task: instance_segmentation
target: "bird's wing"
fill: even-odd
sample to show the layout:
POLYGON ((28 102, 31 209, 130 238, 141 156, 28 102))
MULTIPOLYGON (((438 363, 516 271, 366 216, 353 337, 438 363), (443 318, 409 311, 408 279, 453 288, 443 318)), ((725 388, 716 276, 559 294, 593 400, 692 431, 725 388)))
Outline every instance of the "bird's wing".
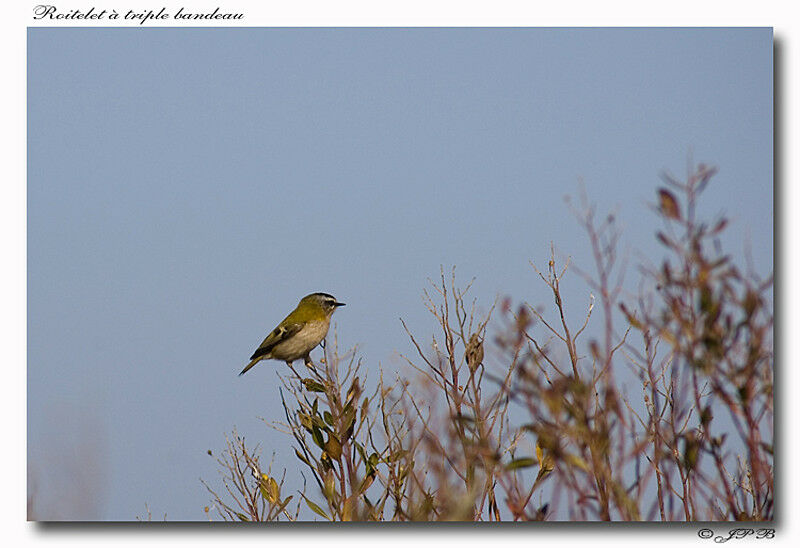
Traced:
POLYGON ((292 324, 282 325, 277 327, 268 335, 250 358, 252 360, 258 357, 268 354, 275 346, 298 333, 302 328, 302 324, 298 323, 294 323, 292 324))

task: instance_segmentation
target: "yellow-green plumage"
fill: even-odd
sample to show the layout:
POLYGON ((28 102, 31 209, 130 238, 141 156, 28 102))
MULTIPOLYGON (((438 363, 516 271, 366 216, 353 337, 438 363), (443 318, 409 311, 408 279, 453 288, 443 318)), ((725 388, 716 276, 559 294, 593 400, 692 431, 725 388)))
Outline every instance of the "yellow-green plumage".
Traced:
POLYGON ((260 361, 266 359, 275 359, 285 361, 289 363, 301 358, 308 360, 310 352, 324 340, 329 328, 331 315, 336 308, 345 304, 337 302, 335 298, 325 293, 314 293, 303 298, 298 305, 263 341, 252 355, 250 363, 238 375, 242 375, 260 361))

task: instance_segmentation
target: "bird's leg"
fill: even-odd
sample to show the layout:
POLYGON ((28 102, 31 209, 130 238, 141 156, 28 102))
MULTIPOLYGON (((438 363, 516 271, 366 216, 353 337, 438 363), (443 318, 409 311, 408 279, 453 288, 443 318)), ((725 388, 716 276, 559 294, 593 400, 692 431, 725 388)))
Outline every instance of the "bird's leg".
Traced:
POLYGON ((304 358, 304 363, 309 371, 320 381, 324 381, 324 377, 320 373, 314 365, 309 352, 304 358))
POLYGON ((323 356, 321 359, 321 364, 325 365, 327 364, 326 347, 326 340, 328 339, 324 339, 320 342, 319 346, 323 349, 323 356))
POLYGON ((287 360, 286 362, 289 368, 299 380, 302 380, 302 376, 297 372, 293 366, 293 361, 287 360))

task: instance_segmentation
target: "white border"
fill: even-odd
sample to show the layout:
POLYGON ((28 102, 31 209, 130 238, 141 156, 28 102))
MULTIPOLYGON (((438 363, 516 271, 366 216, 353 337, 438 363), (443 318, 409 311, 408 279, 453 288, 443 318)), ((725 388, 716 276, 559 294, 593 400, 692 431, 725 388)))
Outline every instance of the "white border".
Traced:
MULTIPOLYGON (((4 537, 14 545, 35 545, 55 542, 74 546, 99 545, 213 545, 232 542, 262 546, 265 542, 316 543, 333 546, 405 545, 410 542, 482 545, 494 541, 507 546, 546 545, 554 541, 596 545, 672 545, 676 543, 710 544, 693 537, 688 527, 641 528, 633 535, 618 527, 605 532, 597 528, 569 527, 419 527, 343 528, 213 529, 176 527, 164 528, 44 528, 25 522, 26 475, 25 412, 26 301, 25 74, 26 26, 138 26, 134 23, 34 22, 31 17, 33 6, 43 2, 21 2, 2 11, 2 51, 4 78, 2 108, 4 173, 0 203, 0 239, 2 243, 2 323, 0 331, 8 381, 3 383, 4 449, 2 453, 5 491, 1 497, 4 537)), ((780 462, 780 517, 777 539, 763 545, 783 545, 800 535, 793 516, 797 509, 798 477, 797 470, 798 438, 792 418, 800 416, 800 400, 793 393, 798 386, 797 337, 793 336, 800 300, 796 280, 800 280, 797 255, 791 248, 799 233, 800 221, 796 172, 797 132, 797 19, 791 1, 763 1, 758 2, 678 0, 667 2, 625 1, 542 1, 408 0, 404 2, 372 0, 314 0, 186 2, 193 12, 209 11, 218 6, 226 11, 246 13, 243 21, 230 24, 218 21, 184 24, 173 21, 151 23, 147 26, 772 26, 781 52, 782 139, 778 150, 782 183, 776 210, 782 210, 784 225, 776 228, 782 235, 776 240, 783 270, 776 273, 779 283, 778 321, 785 324, 777 333, 780 354, 781 412, 780 462)), ((96 2, 97 8, 158 9, 177 10, 181 2, 96 2)), ((91 7, 92 1, 53 2, 65 10, 91 7)))

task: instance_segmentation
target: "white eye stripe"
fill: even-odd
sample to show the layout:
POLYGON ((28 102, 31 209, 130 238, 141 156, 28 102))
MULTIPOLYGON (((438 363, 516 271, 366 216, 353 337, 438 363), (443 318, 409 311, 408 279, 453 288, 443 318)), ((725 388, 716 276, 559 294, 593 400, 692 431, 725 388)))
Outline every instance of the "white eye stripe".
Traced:
POLYGON ((309 296, 314 298, 319 304, 325 307, 334 308, 340 305, 340 304, 334 296, 329 294, 319 292, 321 293, 316 293, 309 296))

